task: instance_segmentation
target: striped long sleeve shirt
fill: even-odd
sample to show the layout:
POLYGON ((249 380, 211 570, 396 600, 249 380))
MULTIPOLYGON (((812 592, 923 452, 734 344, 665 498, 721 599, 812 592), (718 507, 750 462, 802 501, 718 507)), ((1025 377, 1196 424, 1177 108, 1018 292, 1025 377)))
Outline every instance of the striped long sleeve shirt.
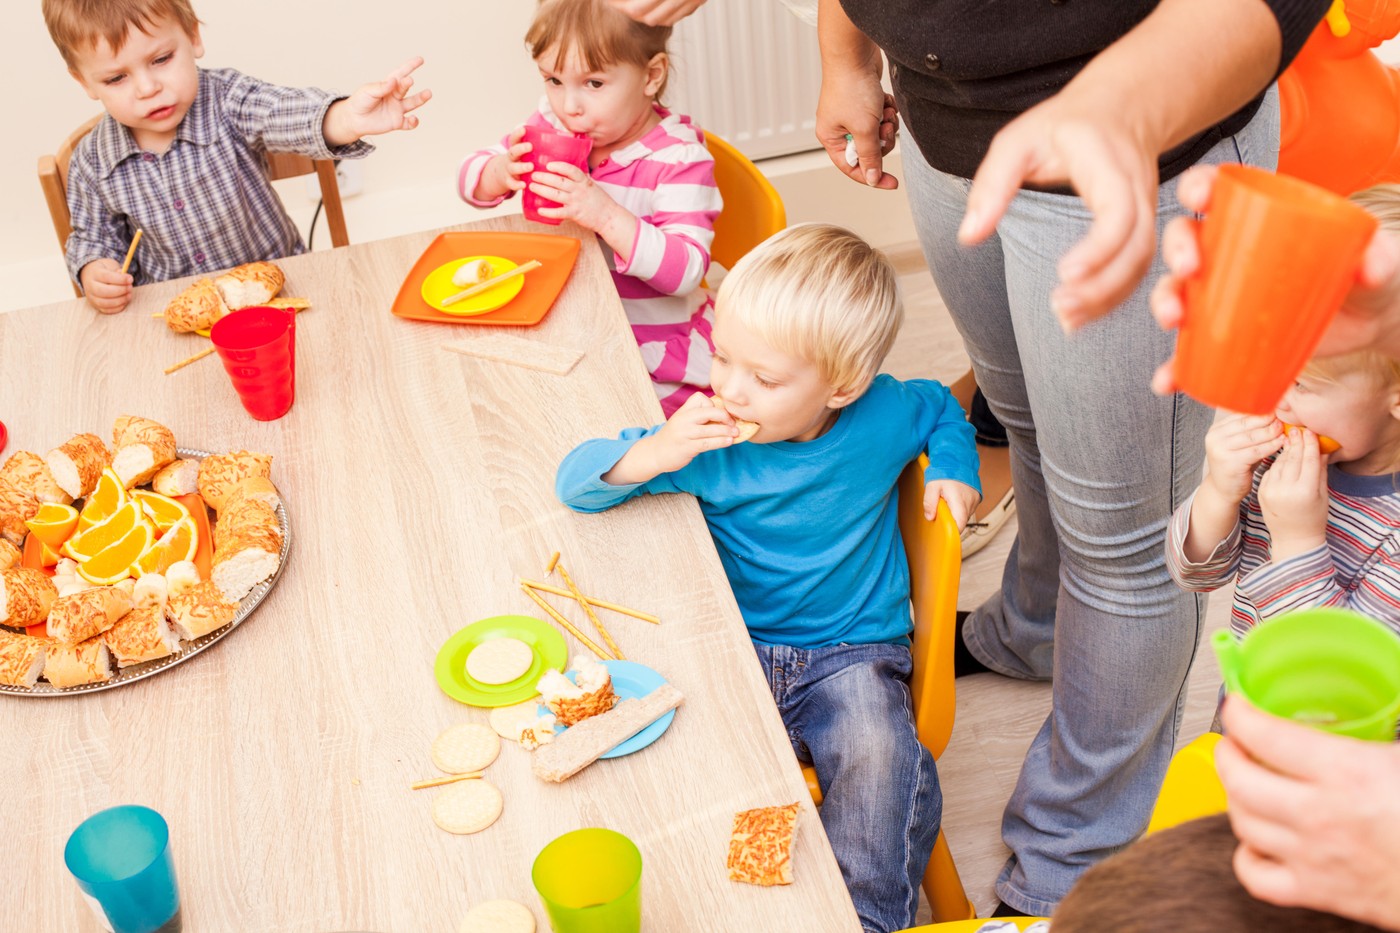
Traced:
MULTIPOLYGON (((695 391, 707 388, 711 355, 712 299, 700 285, 709 267, 714 221, 722 205, 714 174, 713 158, 705 146, 702 132, 686 117, 658 108, 663 120, 639 140, 615 152, 589 171, 594 182, 621 206, 638 218, 636 243, 631 256, 624 262, 600 239, 619 295, 667 416, 695 391)), ((508 139, 467 156, 458 173, 459 194, 467 203, 480 207, 496 206, 506 197, 484 202, 472 196, 489 159, 507 150, 508 139)), ((526 122, 567 133, 544 99, 526 122)))
POLYGON ((69 165, 67 192, 73 230, 66 247, 66 262, 75 282, 85 264, 104 257, 120 261, 138 227, 144 234, 130 270, 137 285, 217 271, 251 261, 273 259, 306 251, 303 241, 268 179, 263 154, 268 151, 296 152, 320 159, 362 158, 374 149, 363 140, 333 148, 326 146, 322 126, 327 109, 343 96, 312 88, 288 88, 263 82, 232 69, 200 70, 197 95, 170 148, 163 155, 140 150, 129 129, 107 115, 76 147, 69 165))
POLYGON ((1203 563, 1187 562, 1184 546, 1194 494, 1173 515, 1167 539, 1167 567, 1178 584, 1191 591, 1211 591, 1237 578, 1230 625, 1238 637, 1258 622, 1292 610, 1317 606, 1345 607, 1377 619, 1400 631, 1400 473, 1364 477, 1343 472, 1335 464, 1328 467, 1329 503, 1325 544, 1277 563, 1271 560, 1270 535, 1258 503, 1258 485, 1271 460, 1257 468, 1251 491, 1242 502, 1236 527, 1203 563))

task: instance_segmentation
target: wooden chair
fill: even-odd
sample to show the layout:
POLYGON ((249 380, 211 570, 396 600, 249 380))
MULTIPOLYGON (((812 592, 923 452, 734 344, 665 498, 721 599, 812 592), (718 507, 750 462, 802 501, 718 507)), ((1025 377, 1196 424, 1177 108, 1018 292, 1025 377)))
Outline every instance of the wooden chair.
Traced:
POLYGON ((714 238, 711 249, 712 260, 728 271, 753 247, 786 226, 785 207, 776 189, 750 160, 730 144, 713 133, 705 131, 705 142, 715 161, 715 177, 724 205, 714 224, 714 238))
MULTIPOLYGON (((298 153, 267 153, 268 174, 273 180, 315 173, 319 180, 324 210, 333 245, 337 247, 349 245, 349 241, 334 162, 330 160, 314 160, 298 153)), ((67 240, 72 233, 71 218, 66 197, 69 161, 76 146, 97 124, 101 118, 100 114, 85 122, 61 143, 54 154, 40 156, 38 162, 39 183, 44 194, 60 249, 65 249, 67 240)), ((74 283, 75 294, 81 295, 81 290, 74 283)))
MULTIPOLYGON (((914 661, 911 683, 915 725, 921 741, 937 760, 949 741, 955 714, 953 653, 961 559, 961 536, 947 505, 941 503, 935 521, 929 523, 923 515, 924 473, 929 461, 924 455, 903 470, 898 488, 898 519, 909 565, 914 625, 912 652, 914 661)), ((935 921, 959 920, 976 917, 975 908, 967 897, 941 829, 922 882, 935 921)), ((822 796, 813 767, 803 769, 814 802, 820 804, 822 796)))

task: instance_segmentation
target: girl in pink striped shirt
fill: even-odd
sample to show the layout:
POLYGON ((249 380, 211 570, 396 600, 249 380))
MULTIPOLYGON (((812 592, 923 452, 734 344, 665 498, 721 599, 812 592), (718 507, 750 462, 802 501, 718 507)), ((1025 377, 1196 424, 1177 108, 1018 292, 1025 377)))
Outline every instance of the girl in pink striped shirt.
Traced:
MULTIPOLYGON (((712 298, 700 287, 709 265, 714 220, 722 205, 703 133, 684 116, 672 114, 659 103, 670 70, 666 47, 671 29, 638 24, 602 0, 545 0, 525 38, 545 84, 545 97, 526 123, 592 139, 587 172, 558 161, 532 175, 530 190, 562 206, 540 209, 541 216, 572 220, 598 234, 642 355, 667 418, 694 392, 708 390, 711 355, 712 298)), ((460 196, 474 206, 491 207, 524 188, 531 165, 521 159, 530 147, 522 141, 523 127, 517 127, 500 143, 467 156, 458 174, 460 196)))

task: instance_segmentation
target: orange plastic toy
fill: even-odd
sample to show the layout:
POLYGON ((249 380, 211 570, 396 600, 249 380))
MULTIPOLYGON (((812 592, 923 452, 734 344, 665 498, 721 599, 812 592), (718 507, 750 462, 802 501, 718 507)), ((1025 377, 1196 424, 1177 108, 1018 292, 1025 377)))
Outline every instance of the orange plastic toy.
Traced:
POLYGON ((1375 184, 1400 181, 1400 69, 1383 64, 1370 50, 1400 33, 1400 0, 1335 0, 1331 9, 1278 82, 1281 107, 1281 145, 1278 170, 1345 195, 1375 184))

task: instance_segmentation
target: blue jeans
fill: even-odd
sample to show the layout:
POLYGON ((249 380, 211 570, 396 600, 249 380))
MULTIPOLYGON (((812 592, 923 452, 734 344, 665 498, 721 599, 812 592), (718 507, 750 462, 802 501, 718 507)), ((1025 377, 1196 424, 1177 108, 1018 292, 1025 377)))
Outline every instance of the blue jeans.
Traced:
MULTIPOLYGON (((1003 819, 1002 835, 1012 854, 995 886, 1002 901, 1028 914, 1048 916, 1082 871, 1131 842, 1144 829, 1176 741, 1186 680, 1199 640, 1205 601, 1176 587, 1165 569, 1164 540, 1170 514, 1198 484, 1211 410, 1183 396, 1157 397, 1148 388, 1152 372, 1172 351, 1175 336, 1158 330, 1147 308, 1150 288, 1164 271, 1159 256, 1133 295, 1112 314, 1069 336, 1062 332, 1049 307, 1058 258, 1087 232, 1092 216, 1076 196, 1020 191, 991 239, 971 249, 957 245, 956 231, 965 210, 969 181, 931 169, 914 146, 905 146, 903 163, 915 220, 928 264, 969 352, 978 383, 1009 435, 1019 530, 1006 562, 1000 591, 972 613, 962 629, 968 647, 987 667, 1012 677, 1053 681, 1053 709, 1033 741, 1003 819)), ((1238 135, 1221 140, 1202 158, 1202 163, 1242 162, 1273 168, 1278 152, 1277 96, 1271 91, 1259 113, 1238 135)), ((1182 213, 1174 179, 1158 188, 1158 229, 1182 213)))
POLYGON ((914 725, 908 680, 913 666, 909 649, 899 645, 844 645, 815 649, 754 644, 797 758, 814 766, 823 795, 820 816, 864 930, 885 933, 915 925, 920 884, 941 824, 942 796, 932 756, 919 740, 914 725))

